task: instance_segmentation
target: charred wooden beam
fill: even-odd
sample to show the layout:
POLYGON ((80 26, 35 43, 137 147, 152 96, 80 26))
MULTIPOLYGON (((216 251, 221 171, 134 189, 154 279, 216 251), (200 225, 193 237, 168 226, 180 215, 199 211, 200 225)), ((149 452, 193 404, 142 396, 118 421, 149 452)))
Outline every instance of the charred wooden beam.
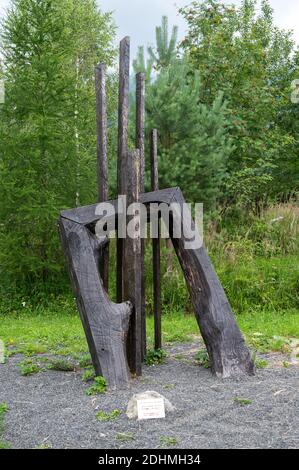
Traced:
MULTIPOLYGON (((107 114, 106 91, 106 68, 105 64, 101 63, 96 66, 95 71, 96 106, 97 138, 97 169, 98 191, 98 202, 103 202, 108 200, 108 167, 107 144, 107 114)), ((101 259, 100 271, 104 287, 108 293, 109 283, 109 244, 107 244, 103 247, 101 259)))
POLYGON ((132 306, 129 301, 118 305, 110 301, 101 280, 96 259, 99 253, 98 242, 93 234, 83 225, 61 216, 59 222, 60 235, 63 249, 66 258, 71 279, 87 341, 95 370, 97 375, 102 375, 110 386, 125 387, 129 385, 130 377, 126 354, 126 340, 128 332, 130 316, 132 312, 132 306))
MULTIPOLYGON (((125 37, 120 44, 119 73, 119 96, 118 119, 118 154, 117 177, 117 187, 118 195, 124 195, 126 186, 125 178, 126 176, 126 161, 128 146, 128 132, 129 110, 129 91, 130 69, 130 37, 125 37)), ((117 301, 120 302, 123 300, 123 279, 122 274, 123 272, 124 240, 118 236, 117 241, 117 271, 116 275, 117 279, 117 301)))
MULTIPOLYGON (((132 373, 137 375, 141 375, 142 352, 141 343, 142 317, 142 302, 141 289, 142 283, 141 264, 141 256, 140 215, 129 214, 127 217, 127 226, 129 229, 129 224, 135 227, 134 233, 128 235, 124 241, 123 279, 124 291, 124 298, 130 301, 133 306, 133 311, 130 320, 130 325, 128 334, 127 349, 128 364, 132 373)), ((128 151, 127 162, 126 191, 128 205, 139 201, 140 175, 140 150, 128 151)))
POLYGON ((183 271, 188 288, 198 324, 208 352, 213 373, 224 378, 240 374, 254 375, 255 369, 253 360, 233 314, 228 300, 203 244, 199 247, 188 249, 186 243, 192 239, 195 227, 193 221, 190 231, 189 218, 182 208, 185 201, 179 188, 172 201, 181 206, 181 215, 180 219, 173 218, 173 224, 181 224, 181 237, 177 238, 172 237, 172 241, 183 271))
MULTIPOLYGON (((153 254, 153 276, 154 310, 154 339, 155 349, 160 349, 162 346, 161 323, 161 284, 160 261, 160 220, 158 220, 158 238, 153 238, 152 242, 153 254)), ((151 171, 151 187, 152 191, 158 191, 158 175, 157 140, 157 130, 155 129, 151 131, 150 138, 150 149, 151 171)))
MULTIPOLYGON (((125 355, 122 348, 127 332, 126 322, 130 314, 129 305, 125 303, 121 307, 111 304, 101 284, 94 256, 97 248, 86 227, 94 224, 101 218, 95 214, 96 205, 62 212, 60 222, 63 247, 69 262, 70 270, 80 312, 96 371, 100 374, 101 354, 101 344, 108 344, 109 356, 113 358, 108 364, 114 364, 116 356, 121 363, 121 371, 125 366, 125 355), (112 327, 109 319, 116 310, 120 313, 116 314, 117 328, 112 327), (106 313, 102 314, 102 307, 106 313), (113 349, 116 341, 116 350, 113 349)), ((186 242, 190 241, 188 234, 190 230, 188 218, 182 210, 180 218, 174 214, 172 225, 181 224, 182 237, 176 239, 172 233, 172 241, 186 280, 197 321, 209 354, 212 373, 222 377, 227 377, 237 374, 254 374, 255 369, 249 350, 239 329, 224 291, 203 245, 192 249, 186 249, 186 242)), ((140 201, 148 205, 153 202, 170 204, 175 201, 181 207, 185 201, 178 187, 140 195, 140 201)), ((133 321, 132 335, 128 344, 137 344, 140 328, 140 316, 135 314, 133 321)), ((140 373, 140 349, 138 345, 132 352, 130 363, 133 371, 140 373)), ((126 285, 126 294, 134 300, 138 298, 138 287, 140 283, 137 277, 134 284, 126 285)), ((127 374, 115 378, 115 371, 109 379, 109 366, 102 374, 107 374, 110 382, 127 383, 128 378, 127 374)), ((126 260, 130 263, 129 254, 135 249, 138 256, 138 239, 130 242, 131 246, 126 246, 126 260)), ((130 273, 135 273, 139 263, 134 257, 134 262, 130 264, 130 273)), ((140 313, 140 304, 135 306, 140 313)), ((118 202, 112 201, 116 209, 118 202)), ((133 275, 128 273, 126 281, 133 275)), ((131 163, 137 158, 136 153, 131 163)), ((133 199, 139 199, 133 194, 133 199)))
MULTIPOLYGON (((138 73, 136 76, 136 147, 140 153, 140 169, 139 171, 140 175, 139 179, 140 183, 139 193, 144 193, 145 164, 145 73, 138 73)), ((141 310, 141 351, 142 359, 144 359, 146 352, 146 310, 145 287, 144 255, 145 247, 145 243, 144 239, 141 239, 141 310)))

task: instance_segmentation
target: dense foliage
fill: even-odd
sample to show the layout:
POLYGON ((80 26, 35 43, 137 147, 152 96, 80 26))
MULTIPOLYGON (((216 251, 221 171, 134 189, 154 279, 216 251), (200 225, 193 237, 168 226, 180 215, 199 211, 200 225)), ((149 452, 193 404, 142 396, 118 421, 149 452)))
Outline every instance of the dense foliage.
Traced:
POLYGON ((298 56, 291 33, 281 30, 275 26, 269 1, 243 0, 239 8, 232 5, 225 5, 214 0, 206 0, 202 2, 196 1, 181 11, 188 24, 188 33, 182 44, 193 71, 199 71, 202 84, 199 101, 210 105, 221 89, 228 104, 234 150, 228 162, 228 178, 226 186, 226 204, 240 204, 249 209, 253 207, 258 211, 271 200, 288 199, 298 188, 299 179, 298 152, 298 124, 294 119, 299 107, 291 103, 291 83, 298 75, 298 56), (259 3, 262 11, 257 13, 259 3))
MULTIPOLYGON (((206 242, 235 310, 241 313, 251 305, 257 310, 273 301, 278 309, 286 305, 291 309, 298 307, 298 272, 293 266, 298 249, 298 210, 294 201, 299 182, 298 145, 299 105, 290 101, 292 81, 298 77, 299 59, 291 34, 276 28, 268 1, 257 2, 253 0, 243 0, 240 7, 224 5, 214 0, 196 1, 180 11, 189 26, 182 44, 177 44, 177 27, 170 29, 166 16, 156 31, 157 45, 147 50, 141 45, 133 64, 134 72, 146 72, 146 133, 157 127, 159 134, 159 167, 160 187, 180 186, 189 201, 203 202, 207 219, 206 242)), ((61 209, 94 202, 96 198, 96 153, 93 67, 100 60, 113 67, 115 56, 114 37, 115 31, 111 15, 99 12, 94 0, 14 0, 1 28, 1 50, 0 79, 4 75, 6 87, 5 103, 0 108, 0 283, 2 290, 19 289, 18 295, 0 308, 9 311, 35 291, 35 299, 44 301, 45 285, 57 292, 66 289, 63 258, 57 234, 56 220, 61 209)), ((183 278, 174 264, 172 270, 162 263, 164 310, 188 310, 190 306, 183 278)), ((117 91, 112 73, 108 81, 109 127, 109 182, 111 193, 115 192, 116 168, 116 115, 117 91)), ((146 249, 146 265, 148 310, 152 311, 151 274, 151 245, 146 249)), ((131 101, 132 145, 134 141, 134 94, 132 90, 131 101)), ((146 184, 149 190, 149 172, 147 167, 146 184)), ((111 269, 111 287, 116 283, 111 269)))
POLYGON ((14 0, 3 24, 1 32, 6 92, 5 104, 0 107, 1 131, 0 148, 0 220, 0 262, 2 283, 12 281, 32 284, 36 279, 48 280, 49 276, 61 271, 63 266, 57 231, 56 220, 61 209, 94 201, 96 193, 96 156, 93 66, 101 60, 112 66, 114 56, 114 26, 110 14, 102 14, 97 8, 94 0, 14 0))

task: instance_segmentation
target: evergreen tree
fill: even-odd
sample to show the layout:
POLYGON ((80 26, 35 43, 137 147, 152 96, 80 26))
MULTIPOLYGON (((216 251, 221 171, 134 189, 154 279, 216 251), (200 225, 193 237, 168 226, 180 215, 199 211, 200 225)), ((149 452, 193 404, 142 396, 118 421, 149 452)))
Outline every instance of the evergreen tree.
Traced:
POLYGON ((145 58, 145 55, 144 46, 139 46, 138 49, 137 57, 133 60, 133 69, 135 74, 141 72, 145 74, 146 80, 148 82, 150 82, 151 78, 152 70, 154 62, 151 58, 145 58))
POLYGON ((290 83, 295 78, 294 55, 294 44, 291 34, 276 27, 273 18, 273 13, 268 0, 262 0, 259 12, 257 0, 243 0, 240 7, 222 4, 214 0, 195 1, 181 11, 188 24, 188 32, 183 43, 183 48, 188 57, 191 69, 199 71, 202 82, 200 101, 211 105, 220 89, 224 93, 233 125, 231 131, 235 149, 228 163, 230 177, 226 195, 229 203, 233 201, 254 209, 258 212, 263 204, 298 188, 298 173, 294 172, 298 158, 298 133, 292 131, 290 127, 282 125, 289 114, 290 103, 290 83))
POLYGON ((178 27, 173 25, 171 36, 169 40, 169 34, 168 17, 163 15, 161 26, 156 27, 156 48, 150 47, 148 48, 148 52, 152 61, 155 65, 155 68, 159 70, 160 69, 169 66, 171 62, 176 56, 177 45, 178 27))
POLYGON ((47 280, 50 274, 60 273, 63 264, 57 233, 56 220, 61 209, 95 201, 96 191, 96 157, 94 95, 94 65, 101 60, 111 65, 114 55, 112 41, 114 37, 114 27, 110 14, 102 14, 97 8, 94 0, 13 0, 2 28, 2 49, 6 88, 6 100, 0 111, 1 126, 0 153, 0 220, 0 253, 1 277, 13 276, 17 284, 21 281, 28 283, 40 279, 47 280))
POLYGON ((211 106, 199 103, 198 98, 201 93, 201 83, 198 73, 191 74, 188 66, 184 60, 174 60, 168 68, 162 69, 154 83, 149 87, 146 104, 147 116, 147 124, 149 128, 157 128, 159 132, 159 174, 161 187, 180 186, 188 200, 194 202, 203 202, 206 211, 215 210, 217 202, 220 198, 226 171, 227 161, 232 151, 232 147, 228 134, 229 126, 226 114, 226 106, 221 93, 215 98, 211 106))

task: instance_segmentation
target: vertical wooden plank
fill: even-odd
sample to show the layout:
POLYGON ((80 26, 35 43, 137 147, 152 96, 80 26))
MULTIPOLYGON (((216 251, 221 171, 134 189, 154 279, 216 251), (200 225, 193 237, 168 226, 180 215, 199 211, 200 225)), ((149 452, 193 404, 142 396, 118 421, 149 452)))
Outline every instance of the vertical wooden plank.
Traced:
MULTIPOLYGON (((145 159, 145 74, 140 72, 136 76, 136 147, 140 152, 140 193, 144 192, 145 159)), ((144 255, 145 249, 145 240, 141 238, 141 304, 142 308, 141 315, 141 352, 142 360, 144 359, 146 352, 146 310, 145 287, 144 255)))
POLYGON ((106 95, 106 64, 100 63, 95 68, 96 105, 97 135, 97 149, 98 163, 97 167, 98 185, 98 202, 103 202, 108 200, 108 172, 107 149, 107 118, 106 95))
POLYGON ((110 301, 100 279, 97 267, 98 263, 94 255, 94 249, 99 246, 94 236, 84 225, 65 218, 61 216, 59 220, 59 227, 62 245, 65 254, 78 307, 85 332, 96 374, 104 376, 110 386, 127 387, 130 381, 130 377, 126 354, 126 340, 129 327, 129 320, 132 310, 132 305, 128 302, 117 304, 110 301))
MULTIPOLYGON (((119 71, 119 97, 118 120, 118 154, 117 177, 117 185, 118 195, 125 195, 126 160, 127 156, 128 140, 129 101, 129 91, 130 57, 130 37, 125 37, 120 44, 119 71)), ((122 303, 123 297, 123 260, 124 240, 120 238, 117 238, 117 301, 122 303)))
POLYGON ((158 134, 156 129, 151 130, 150 139, 150 148, 151 170, 151 190, 154 191, 158 191, 159 187, 158 178, 158 159, 157 150, 158 134))
MULTIPOLYGON (((140 291, 141 293, 141 240, 140 233, 136 232, 134 237, 127 236, 124 242, 123 277, 124 293, 124 298, 132 303, 133 307, 133 311, 130 320, 130 324, 127 341, 127 352, 128 362, 131 372, 137 375, 141 375, 142 370, 141 365, 142 361, 141 346, 141 318, 142 308, 140 291)), ((128 152, 127 163, 126 193, 128 207, 131 203, 138 202, 139 198, 140 178, 140 153, 138 149, 128 152)), ((133 216, 127 216, 127 228, 130 221, 133 223, 133 216)), ((140 230, 140 219, 139 221, 139 232, 140 230)))
MULTIPOLYGON (((161 283, 160 260, 160 223, 159 221, 158 232, 159 237, 152 240, 153 254, 153 280, 154 302, 154 339, 155 349, 159 349, 162 347, 161 322, 161 283)), ((150 138, 150 149, 151 171, 151 191, 158 191, 159 187, 158 180, 158 169, 157 146, 157 139, 158 137, 156 128, 151 131, 150 138)))
POLYGON ((144 150, 145 146, 145 109, 145 73, 138 73, 136 76, 136 147, 140 152, 140 193, 144 192, 144 184, 145 162, 145 154, 144 150))
MULTIPOLYGON (((106 68, 105 64, 101 63, 95 67, 95 80, 96 102, 96 112, 97 134, 97 170, 98 192, 98 202, 103 202, 108 201, 108 168, 107 145, 107 115, 106 92, 106 68)), ((100 266, 100 272, 105 290, 108 291, 109 275, 109 244, 106 244, 103 249, 101 265, 100 266)))

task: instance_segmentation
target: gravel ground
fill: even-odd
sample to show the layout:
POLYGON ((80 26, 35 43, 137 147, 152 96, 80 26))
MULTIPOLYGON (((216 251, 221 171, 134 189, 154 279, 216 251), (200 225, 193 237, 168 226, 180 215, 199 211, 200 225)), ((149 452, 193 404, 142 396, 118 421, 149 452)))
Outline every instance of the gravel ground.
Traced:
MULTIPOLYGON (((10 443, 12 448, 35 448, 39 447, 112 449, 117 448, 156 448, 163 447, 160 437, 174 438, 178 443, 171 448, 195 449, 214 448, 297 448, 299 443, 298 401, 299 369, 295 366, 285 368, 280 365, 283 358, 275 355, 264 356, 269 362, 268 368, 258 370, 257 376, 222 380, 211 375, 210 371, 194 363, 194 353, 199 346, 189 344, 172 347, 168 352, 170 356, 164 364, 152 367, 144 367, 143 377, 133 381, 130 390, 110 391, 103 395, 88 397, 84 390, 89 386, 81 381, 82 371, 72 372, 45 371, 28 377, 21 376, 17 363, 24 359, 19 356, 12 356, 5 365, 0 365, 0 402, 8 402, 9 410, 6 415, 4 440, 10 443), (128 401, 133 394, 148 390, 154 390, 166 396, 177 409, 163 420, 129 421, 125 414, 128 401), (118 408, 122 413, 116 421, 100 422, 94 417, 99 409, 109 412, 118 408), (251 400, 251 404, 243 405, 235 401, 236 396, 251 400), (120 433, 125 433, 128 440, 124 440, 120 433)), ((164 439, 164 448, 170 446, 164 439)))

